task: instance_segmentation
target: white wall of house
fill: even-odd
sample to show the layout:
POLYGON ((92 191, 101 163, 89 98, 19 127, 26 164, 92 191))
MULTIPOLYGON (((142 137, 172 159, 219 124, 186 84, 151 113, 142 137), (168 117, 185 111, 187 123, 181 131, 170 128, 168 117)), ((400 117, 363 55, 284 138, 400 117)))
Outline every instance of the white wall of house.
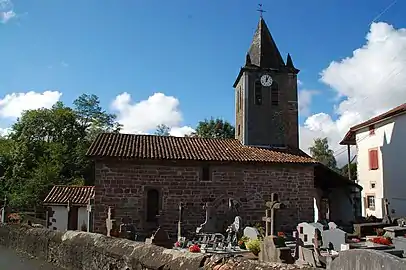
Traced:
POLYGON ((365 199, 362 200, 362 205, 363 215, 373 215, 379 218, 384 217, 384 198, 388 199, 390 203, 389 211, 395 211, 392 217, 406 216, 406 119, 406 114, 405 114, 374 124, 374 134, 370 135, 369 126, 357 132, 356 136, 357 144, 357 162, 358 184, 363 187, 362 194, 363 199, 369 196, 375 196, 375 209, 369 209, 365 199), (379 168, 375 170, 370 170, 369 161, 369 150, 374 148, 378 150, 378 162, 379 168))
POLYGON ((53 216, 49 218, 49 221, 53 224, 49 226, 50 228, 51 229, 61 231, 65 231, 67 230, 68 222, 68 214, 67 207, 65 206, 51 206, 52 210, 54 212, 53 216))
MULTIPOLYGON (((67 207, 65 206, 51 206, 51 207, 54 212, 53 216, 49 218, 49 221, 53 224, 48 227, 51 229, 61 231, 66 231, 68 227, 68 214, 67 207)), ((86 207, 79 207, 78 212, 78 227, 77 225, 78 230, 81 230, 82 225, 85 224, 87 229, 88 224, 87 209, 86 207)))

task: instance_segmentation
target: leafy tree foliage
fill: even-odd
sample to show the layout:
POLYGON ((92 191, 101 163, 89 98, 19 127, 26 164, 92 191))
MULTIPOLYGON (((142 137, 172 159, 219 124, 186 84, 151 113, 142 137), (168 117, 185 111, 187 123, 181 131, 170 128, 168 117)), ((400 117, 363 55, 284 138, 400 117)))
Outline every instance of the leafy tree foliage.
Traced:
POLYGON ((211 118, 210 120, 206 119, 204 121, 200 121, 197 126, 196 130, 197 131, 190 136, 195 136, 203 138, 235 138, 235 129, 233 125, 227 121, 224 120, 219 118, 211 118))
POLYGON ((326 138, 316 138, 313 144, 309 149, 312 157, 319 162, 330 168, 330 169, 337 170, 337 164, 336 160, 334 156, 334 151, 329 148, 328 139, 326 138))
MULTIPOLYGON (((357 164, 356 162, 352 162, 350 165, 351 179, 352 180, 356 180, 357 178, 357 164)), ((346 163, 340 170, 343 175, 348 177, 348 166, 346 163)))
POLYGON ((79 184, 93 184, 93 175, 92 162, 86 158, 85 154, 93 139, 101 132, 116 132, 120 131, 120 126, 115 120, 116 116, 108 113, 101 108, 98 96, 85 94, 75 100, 73 108, 66 106, 61 102, 57 102, 50 110, 45 108, 25 111, 12 127, 9 137, 0 138, 0 164, 2 171, 2 180, 0 184, 0 196, 6 195, 13 206, 31 208, 40 205, 42 201, 53 185, 60 184, 64 185, 79 184))
POLYGON ((162 136, 170 136, 170 128, 167 126, 163 124, 159 125, 158 124, 156 131, 155 130, 155 135, 162 136))

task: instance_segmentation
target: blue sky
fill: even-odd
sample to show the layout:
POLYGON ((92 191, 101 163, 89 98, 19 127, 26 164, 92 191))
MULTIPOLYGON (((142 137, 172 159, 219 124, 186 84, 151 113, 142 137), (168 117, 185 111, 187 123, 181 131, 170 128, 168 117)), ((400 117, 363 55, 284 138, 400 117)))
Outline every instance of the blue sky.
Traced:
MULTIPOLYGON (((7 94, 33 91, 39 93, 49 90, 62 92, 61 100, 69 104, 81 93, 93 93, 98 95, 106 109, 110 109, 112 101, 123 92, 130 93, 133 105, 158 92, 177 98, 183 120, 173 125, 195 126, 198 121, 211 116, 220 116, 234 123, 234 98, 232 85, 244 60, 259 18, 256 2, 236 0, 208 1, 175 0, 171 1, 147 1, 127 0, 117 1, 75 0, 65 1, 35 0, 0 0, 3 4, 3 13, 8 9, 16 13, 15 17, 0 25, 0 99, 0 106, 4 106, 4 98, 7 94)), ((372 21, 394 1, 384 0, 299 1, 295 0, 275 1, 263 1, 264 18, 284 58, 289 51, 295 64, 301 71, 298 78, 303 82, 302 89, 315 90, 307 115, 301 115, 302 125, 309 115, 321 112, 331 115, 333 122, 338 117, 334 110, 339 101, 335 97, 343 91, 331 90, 332 86, 320 82, 320 72, 328 67, 330 63, 353 55, 353 51, 363 46, 372 21)), ((398 29, 406 26, 406 18, 402 10, 406 10, 406 2, 400 1, 379 17, 378 21, 386 22, 398 29)), ((0 127, 6 127, 13 118, 5 118, 0 121, 0 127)))

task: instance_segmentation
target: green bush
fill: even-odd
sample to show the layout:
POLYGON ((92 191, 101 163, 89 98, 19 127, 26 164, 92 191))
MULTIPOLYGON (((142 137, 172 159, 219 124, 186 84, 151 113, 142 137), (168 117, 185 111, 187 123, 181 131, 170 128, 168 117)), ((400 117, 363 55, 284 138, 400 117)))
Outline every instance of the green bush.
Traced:
POLYGON ((261 241, 258 239, 254 239, 256 240, 250 240, 245 244, 249 251, 251 251, 254 255, 258 256, 258 255, 260 251, 260 247, 261 241))

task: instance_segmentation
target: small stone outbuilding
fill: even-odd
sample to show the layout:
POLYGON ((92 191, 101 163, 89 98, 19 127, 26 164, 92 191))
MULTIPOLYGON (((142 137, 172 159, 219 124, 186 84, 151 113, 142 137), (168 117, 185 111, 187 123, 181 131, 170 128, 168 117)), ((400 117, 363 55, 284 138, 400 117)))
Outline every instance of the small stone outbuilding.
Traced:
POLYGON ((87 231, 88 227, 92 222, 89 218, 90 213, 87 210, 91 202, 94 198, 94 186, 70 186, 56 185, 51 190, 45 199, 43 203, 47 208, 47 218, 48 222, 47 227, 54 230, 64 231, 69 230, 80 230, 87 231))

